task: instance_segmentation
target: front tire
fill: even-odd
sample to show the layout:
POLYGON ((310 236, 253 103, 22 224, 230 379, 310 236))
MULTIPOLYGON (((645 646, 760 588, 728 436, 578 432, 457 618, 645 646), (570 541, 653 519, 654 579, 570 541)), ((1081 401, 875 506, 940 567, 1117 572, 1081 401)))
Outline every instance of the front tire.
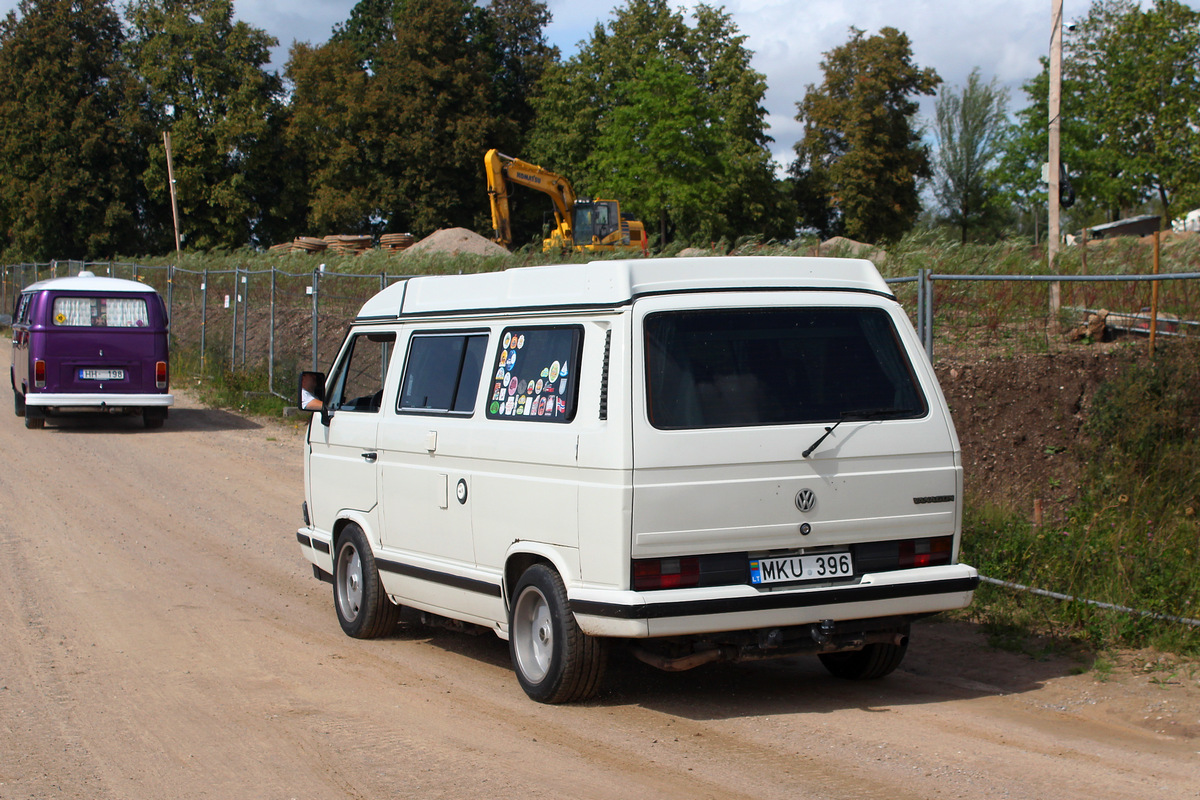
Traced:
POLYGON ((25 415, 26 404, 24 395, 14 388, 13 390, 14 396, 14 410, 16 416, 21 417, 25 415))
POLYGON ((382 586, 372 551, 360 527, 351 522, 342 532, 338 540, 334 568, 333 592, 338 619, 343 631, 352 638, 373 639, 385 634, 395 627, 399 619, 400 607, 390 601, 382 586))
POLYGON ((520 684, 528 696, 535 701, 552 704, 580 701, 592 698, 599 689, 607 663, 608 644, 607 639, 592 637, 582 632, 569 608, 565 586, 558 573, 545 564, 535 564, 525 571, 516 585, 509 613, 509 641, 511 658, 520 684))
POLYGON ((908 646, 908 637, 905 636, 900 644, 886 643, 867 644, 862 650, 819 654, 820 661, 830 673, 836 677, 852 680, 872 680, 884 677, 894 671, 902 662, 908 646))

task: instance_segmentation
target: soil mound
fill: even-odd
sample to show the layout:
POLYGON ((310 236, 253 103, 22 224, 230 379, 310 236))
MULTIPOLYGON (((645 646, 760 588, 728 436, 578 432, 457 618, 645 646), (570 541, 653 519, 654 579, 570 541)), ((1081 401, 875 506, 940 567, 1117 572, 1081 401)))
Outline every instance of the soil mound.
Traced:
POLYGON ((485 256, 507 255, 508 251, 501 246, 465 228, 451 228, 439 230, 409 247, 404 251, 404 255, 415 253, 424 253, 465 254, 485 256))

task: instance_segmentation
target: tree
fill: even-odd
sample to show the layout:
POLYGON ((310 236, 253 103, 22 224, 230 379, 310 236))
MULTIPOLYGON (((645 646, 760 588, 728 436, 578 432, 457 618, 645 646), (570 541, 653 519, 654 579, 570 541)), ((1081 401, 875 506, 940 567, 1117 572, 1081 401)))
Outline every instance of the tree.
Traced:
POLYGON ((1071 36, 1063 70, 1081 84, 1083 114, 1096 133, 1095 156, 1114 166, 1112 180, 1103 187, 1109 203, 1124 207, 1153 196, 1167 215, 1178 193, 1194 202, 1200 201, 1200 14, 1178 0, 1158 0, 1144 11, 1135 0, 1097 0, 1071 36))
POLYGON ((293 88, 287 132, 287 145, 303 165, 304 178, 295 191, 304 208, 301 227, 292 234, 326 232, 369 234, 386 213, 376 195, 379 157, 378 137, 374 135, 380 116, 389 113, 388 105, 379 94, 369 91, 371 78, 361 61, 361 49, 336 37, 319 48, 297 42, 291 50, 285 73, 293 88))
POLYGON ((375 188, 390 230, 428 232, 448 226, 481 227, 485 194, 481 162, 496 129, 486 51, 474 21, 473 5, 467 0, 406 0, 397 12, 393 40, 381 48, 366 101, 376 109, 387 103, 390 112, 371 130, 369 144, 379 150, 375 188))
POLYGON ((935 107, 935 133, 938 145, 934 166, 934 193, 945 212, 947 222, 960 228, 962 242, 967 243, 969 229, 983 227, 996 217, 998 188, 991 173, 995 162, 1001 152, 1007 123, 1007 91, 999 87, 995 79, 984 85, 977 68, 970 73, 966 85, 959 90, 952 91, 943 85, 935 107))
POLYGON ((107 0, 21 0, 19 17, 11 11, 0 23, 0 252, 6 259, 101 258, 136 250, 144 243, 147 202, 137 179, 145 164, 144 145, 148 129, 140 113, 140 86, 121 52, 124 39, 119 18, 107 0))
MULTIPOLYGON (((308 224, 318 229, 338 228, 358 232, 410 231, 422 235, 447 226, 484 228, 486 200, 482 167, 483 154, 511 124, 497 115, 500 102, 496 30, 503 26, 467 0, 362 0, 328 43, 320 47, 295 45, 285 72, 293 85, 289 139, 303 158, 307 180, 304 192, 308 224)), ((522 31, 512 41, 528 42, 539 39, 534 29, 541 17, 530 10, 533 27, 512 23, 522 31)), ((538 6, 513 0, 503 5, 508 9, 538 6)))
MULTIPOLYGON (((242 22, 234 22, 232 0, 134 0, 127 9, 133 33, 128 50, 150 91, 152 111, 156 125, 172 134, 173 160, 183 240, 192 248, 236 247, 260 241, 281 199, 276 193, 278 171, 288 167, 278 161, 278 151, 271 146, 281 134, 281 81, 276 74, 264 71, 276 39, 242 22)), ((153 198, 160 203, 170 198, 163 145, 160 139, 150 147, 152 157, 144 178, 153 198)))
POLYGON ((646 61, 638 77, 625 79, 611 89, 615 102, 610 112, 600 121, 594 151, 584 164, 607 195, 623 198, 637 197, 640 206, 658 209, 659 236, 665 242, 669 221, 711 240, 715 235, 719 219, 716 206, 705 197, 704 182, 695 177, 719 173, 717 134, 707 123, 711 116, 708 98, 678 63, 661 57, 646 61))
POLYGON ((603 194, 621 199, 623 208, 685 239, 710 240, 747 234, 789 235, 791 230, 789 207, 774 177, 762 101, 766 80, 750 67, 751 54, 728 14, 701 4, 694 9, 694 27, 665 0, 629 0, 606 26, 598 25, 574 57, 547 70, 533 104, 537 114, 527 157, 569 177, 580 196, 603 194))
POLYGON ((836 226, 853 238, 874 242, 897 239, 910 228, 920 212, 918 181, 931 176, 929 154, 914 120, 919 105, 909 98, 914 95, 931 95, 941 80, 934 70, 913 65, 908 36, 888 26, 875 36, 866 37, 863 31, 852 27, 850 41, 826 54, 821 66, 826 77, 820 87, 809 85, 795 119, 805 124, 804 137, 794 146, 798 157, 790 171, 810 200, 814 195, 825 198, 826 213, 801 222, 828 234, 836 226))
MULTIPOLYGON (((1127 216, 1152 201, 1169 217, 1172 208, 1191 208, 1200 202, 1200 13, 1172 0, 1161 0, 1146 10, 1130 0, 1102 0, 1093 4, 1085 18, 1076 22, 1064 45, 1061 155, 1078 198, 1072 217, 1102 221, 1127 216)), ((1046 188, 1040 166, 1046 161, 1048 72, 1045 60, 1040 74, 1023 87, 1029 102, 1009 136, 1001 165, 1010 192, 1026 204, 1044 205, 1046 188)))

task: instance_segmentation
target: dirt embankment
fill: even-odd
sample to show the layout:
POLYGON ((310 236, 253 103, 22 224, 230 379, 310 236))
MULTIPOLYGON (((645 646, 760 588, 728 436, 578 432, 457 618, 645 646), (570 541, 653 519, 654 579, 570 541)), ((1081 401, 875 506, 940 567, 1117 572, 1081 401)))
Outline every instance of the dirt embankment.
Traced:
POLYGON ((937 374, 952 413, 962 448, 966 495, 1032 514, 1034 501, 1041 501, 1046 521, 1058 520, 1078 498, 1084 469, 1082 458, 1085 419, 1099 387, 1139 356, 1129 350, 1099 349, 974 362, 944 361, 937 364, 937 374))

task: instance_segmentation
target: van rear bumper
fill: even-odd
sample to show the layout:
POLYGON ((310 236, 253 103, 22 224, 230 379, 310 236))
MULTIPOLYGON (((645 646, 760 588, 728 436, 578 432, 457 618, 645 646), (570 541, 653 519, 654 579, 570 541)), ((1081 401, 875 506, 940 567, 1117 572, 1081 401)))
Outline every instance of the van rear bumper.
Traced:
POLYGON ((167 407, 173 405, 173 394, 116 394, 94 393, 44 393, 30 392, 25 395, 25 406, 71 408, 140 407, 167 407))
POLYGON ((635 638, 689 635, 809 624, 829 620, 844 620, 929 614, 968 606, 980 581, 976 569, 967 565, 959 564, 868 574, 851 584, 763 589, 747 585, 645 592, 582 589, 569 591, 571 608, 582 630, 590 635, 635 638))

